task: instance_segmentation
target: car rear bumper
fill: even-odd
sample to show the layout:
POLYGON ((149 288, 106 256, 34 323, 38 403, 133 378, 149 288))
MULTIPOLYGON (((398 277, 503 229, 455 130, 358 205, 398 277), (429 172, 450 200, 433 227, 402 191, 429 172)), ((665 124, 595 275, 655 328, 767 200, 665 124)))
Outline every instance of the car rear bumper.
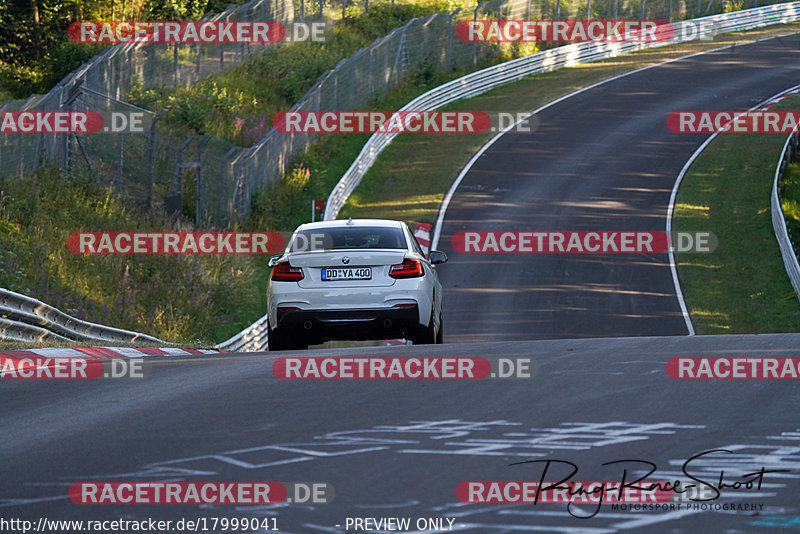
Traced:
POLYGON ((278 307, 276 327, 285 332, 307 337, 313 342, 322 342, 333 339, 342 340, 369 340, 405 337, 420 328, 418 305, 411 305, 401 305, 389 308, 346 309, 338 310, 283 310, 278 307))

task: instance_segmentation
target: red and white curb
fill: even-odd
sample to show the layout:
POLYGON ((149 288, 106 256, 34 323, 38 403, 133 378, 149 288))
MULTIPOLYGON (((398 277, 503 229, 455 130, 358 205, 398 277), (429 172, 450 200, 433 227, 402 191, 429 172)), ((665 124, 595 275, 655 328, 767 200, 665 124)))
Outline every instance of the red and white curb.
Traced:
POLYGON ((429 253, 431 236, 431 225, 423 223, 416 223, 415 225, 414 234, 423 251, 426 255, 429 253))
POLYGON ((68 358, 81 358, 92 357, 100 359, 119 358, 139 358, 157 356, 188 356, 225 353, 225 351, 202 349, 166 348, 142 347, 136 348, 114 347, 68 347, 66 348, 46 348, 0 351, 0 357, 22 358, 27 357, 68 358))

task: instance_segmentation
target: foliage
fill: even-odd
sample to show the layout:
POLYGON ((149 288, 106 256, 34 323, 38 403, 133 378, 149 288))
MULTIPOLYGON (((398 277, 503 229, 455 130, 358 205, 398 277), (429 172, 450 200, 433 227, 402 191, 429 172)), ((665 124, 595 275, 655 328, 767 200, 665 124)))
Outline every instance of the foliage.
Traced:
POLYGON ((412 18, 427 15, 445 8, 445 3, 430 3, 423 5, 376 5, 368 12, 348 17, 336 25, 326 43, 301 42, 271 48, 237 67, 207 79, 188 88, 157 88, 144 90, 137 84, 127 96, 128 101, 151 110, 166 109, 165 122, 186 134, 212 134, 239 145, 251 146, 270 129, 275 114, 292 106, 311 88, 319 77, 338 63, 412 18))
POLYGON ((110 186, 103 187, 88 179, 71 179, 68 183, 58 171, 41 168, 34 176, 0 184, 0 286, 37 298, 82 319, 143 332, 174 342, 205 343, 222 340, 249 324, 263 313, 261 256, 125 255, 74 255, 66 249, 67 237, 74 231, 135 231, 192 230, 184 223, 179 229, 158 218, 145 216, 130 209, 126 201, 115 196, 110 186))

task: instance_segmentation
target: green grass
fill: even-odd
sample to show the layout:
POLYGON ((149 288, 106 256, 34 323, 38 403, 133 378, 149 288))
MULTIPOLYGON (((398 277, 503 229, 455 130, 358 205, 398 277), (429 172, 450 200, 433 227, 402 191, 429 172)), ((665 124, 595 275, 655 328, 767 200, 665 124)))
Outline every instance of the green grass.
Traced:
POLYGON ((796 252, 800 249, 800 207, 800 164, 796 161, 789 165, 782 181, 779 193, 783 212, 787 221, 787 227, 796 252))
MULTIPOLYGON (((377 217, 431 223, 435 221, 442 198, 460 171, 476 151, 493 136, 493 131, 480 134, 444 135, 430 134, 404 134, 397 137, 379 157, 341 211, 340 217, 377 217)), ((712 42, 694 42, 647 50, 603 61, 555 71, 535 76, 504 86, 472 99, 457 102, 446 109, 483 110, 492 115, 496 111, 515 112, 531 111, 546 103, 575 90, 619 74, 700 51, 713 49, 736 42, 744 42, 797 31, 799 23, 719 36, 712 42)))
MULTIPOLYGON (((329 134, 320 136, 307 152, 295 158, 290 166, 294 170, 301 168, 309 170, 310 178, 301 188, 291 185, 290 174, 270 189, 255 195, 250 218, 243 225, 249 229, 268 229, 278 231, 291 231, 299 225, 310 221, 310 204, 312 199, 326 199, 338 181, 351 165, 369 138, 369 134, 329 134)), ((410 100, 440 84, 463 75, 465 71, 455 71, 446 74, 423 69, 406 82, 396 85, 386 95, 371 102, 366 108, 373 110, 398 109, 410 100)), ((488 65, 495 58, 487 58, 484 65, 488 65)), ((394 193, 389 191, 387 197, 394 193)))
MULTIPOLYGON (((786 273, 771 223, 770 198, 775 168, 785 137, 781 134, 720 134, 694 163, 684 179, 676 201, 674 227, 676 231, 710 230, 718 237, 719 247, 711 253, 682 253, 677 255, 678 271, 693 322, 698 334, 725 334, 795 332, 800 324, 800 305, 786 273)), ((795 109, 800 99, 793 97, 781 102, 770 109, 795 109)), ((795 167, 793 191, 797 194, 797 171, 795 167)))
POLYGON ((266 134, 276 113, 289 109, 310 89, 321 75, 335 67, 338 62, 353 55, 359 50, 415 17, 424 17, 447 9, 447 2, 440 0, 419 0, 414 3, 392 5, 384 4, 372 7, 369 12, 356 14, 337 22, 324 43, 301 42, 272 47, 242 64, 186 88, 160 87, 144 89, 136 83, 125 99, 138 106, 153 110, 165 109, 164 123, 179 131, 190 134, 211 134, 242 146, 252 146, 266 134))
POLYGON ((0 183, 0 286, 41 300, 83 320, 143 332, 168 341, 193 345, 207 345, 233 335, 262 315, 265 308, 264 258, 260 256, 122 255, 75 255, 66 250, 67 237, 73 232, 102 230, 109 231, 192 231, 191 226, 185 223, 174 226, 162 219, 144 216, 92 179, 74 177, 67 181, 55 170, 43 168, 27 178, 0 183))

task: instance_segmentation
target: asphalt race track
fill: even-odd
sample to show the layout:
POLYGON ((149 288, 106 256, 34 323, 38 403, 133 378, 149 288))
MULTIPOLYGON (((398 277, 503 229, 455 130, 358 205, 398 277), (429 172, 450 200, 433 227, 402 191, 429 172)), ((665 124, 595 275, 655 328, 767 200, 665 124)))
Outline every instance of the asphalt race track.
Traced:
MULTIPOLYGON (((238 354, 209 359, 154 359, 151 377, 140 380, 68 381, 4 381, 0 448, 0 517, 39 519, 196 519, 200 517, 274 517, 283 533, 343 532, 347 517, 452 518, 455 531, 472 533, 569 532, 780 532, 800 519, 800 424, 796 418, 797 381, 677 381, 665 375, 665 361, 674 356, 796 356, 800 350, 800 334, 785 335, 594 339, 325 350, 314 355, 470 356, 532 358, 540 368, 534 378, 472 381, 293 381, 276 379, 272 372, 273 354, 238 354), (673 480, 686 460, 705 450, 729 449, 693 463, 692 472, 704 480, 716 480, 723 469, 726 483, 759 469, 791 469, 794 473, 766 475, 761 491, 730 491, 715 503, 762 505, 756 511, 681 511, 649 512, 614 511, 606 504, 593 519, 572 518, 564 504, 463 504, 454 497, 457 484, 470 480, 539 480, 542 468, 536 464, 508 466, 513 462, 535 459, 565 460, 580 466, 574 480, 620 480, 621 466, 600 466, 604 462, 633 459, 653 462, 659 468, 650 480, 673 480), (336 496, 331 504, 216 507, 149 505, 74 505, 65 496, 73 481, 132 481, 321 481, 334 485, 336 496)), ((586 516, 592 508, 580 505, 571 512, 586 516)))
POLYGON ((664 231, 671 190, 680 170, 708 135, 671 133, 665 121, 670 112, 682 110, 745 110, 800 82, 800 38, 797 34, 678 60, 613 80, 547 108, 538 114, 538 129, 530 133, 506 133, 476 161, 457 189, 447 210, 438 247, 453 260, 439 270, 446 292, 444 312, 447 342, 650 335, 685 335, 687 331, 676 296, 667 254, 458 254, 451 245, 452 235, 461 230, 587 230, 664 231))
MULTIPOLYGON (((532 378, 464 380, 281 380, 272 373, 275 358, 293 353, 148 358, 151 374, 145 378, 89 381, 0 380, 0 531, 21 532, 2 526, 2 520, 165 520, 229 518, 274 518, 279 533, 346 533, 347 518, 430 518, 454 522, 450 531, 473 534, 659 532, 793 532, 800 528, 800 422, 797 417, 798 380, 675 381, 666 374, 666 361, 676 356, 800 356, 800 334, 688 337, 665 255, 607 256, 521 255, 466 256, 450 250, 450 237, 459 230, 664 230, 667 204, 675 177, 705 136, 670 134, 665 116, 675 110, 746 109, 800 81, 800 36, 794 35, 677 61, 607 83, 543 111, 536 133, 504 135, 467 174, 447 212, 440 247, 452 260, 439 269, 445 286, 446 342, 438 346, 367 347, 313 351, 313 356, 465 356, 532 360, 538 370, 532 378), (468 504, 456 499, 456 486, 467 480, 540 480, 543 463, 512 464, 529 460, 571 462, 580 470, 573 480, 621 480, 623 466, 601 464, 629 459, 630 476, 642 475, 643 462, 653 462, 657 470, 648 480, 685 480, 684 468, 703 480, 732 484, 761 469, 787 471, 765 474, 760 488, 727 489, 708 507, 653 510, 615 510, 606 504, 591 518, 594 506, 555 504, 468 504), (326 482, 336 489, 332 503, 285 503, 265 506, 77 505, 67 497, 70 485, 79 482, 231 481, 326 482)), ((197 532, 232 532, 200 527, 197 532)))

